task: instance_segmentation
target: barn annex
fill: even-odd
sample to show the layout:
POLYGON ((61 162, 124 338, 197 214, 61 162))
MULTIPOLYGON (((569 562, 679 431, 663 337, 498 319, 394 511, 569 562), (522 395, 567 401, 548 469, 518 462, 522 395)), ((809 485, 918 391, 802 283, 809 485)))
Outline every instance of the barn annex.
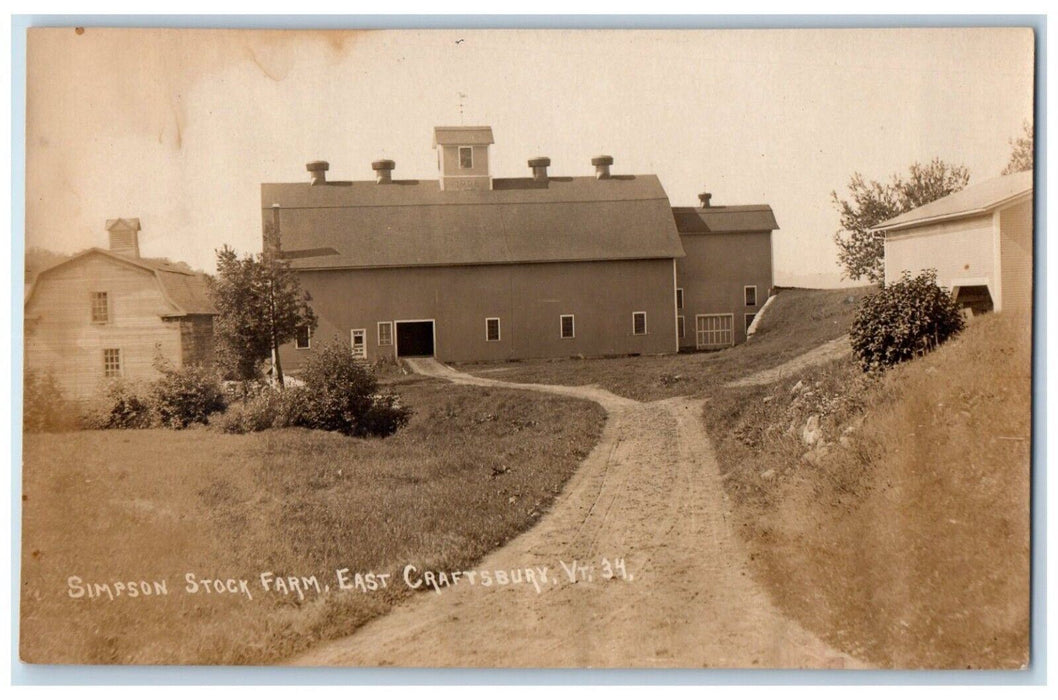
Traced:
POLYGON ((494 141, 491 127, 437 127, 433 133, 439 172, 438 180, 399 180, 391 177, 396 165, 391 159, 373 162, 374 181, 328 181, 326 161, 308 163, 309 182, 262 184, 262 210, 266 245, 279 245, 309 294, 320 324, 312 336, 306 331, 281 351, 283 366, 296 370, 316 343, 337 338, 364 359, 431 354, 443 361, 460 362, 559 357, 674 353, 682 346, 707 349, 732 345, 745 338, 745 317, 767 298, 771 285, 770 230, 776 227, 769 208, 684 208, 676 216, 657 176, 612 174, 613 157, 593 157, 594 175, 567 178, 549 174, 550 158, 531 158, 527 177, 493 178, 488 153, 494 141), (688 246, 696 257, 719 247, 731 254, 710 267, 687 259, 688 246))
POLYGON ((1033 282, 1033 172, 1026 171, 984 181, 896 217, 879 225, 874 230, 884 235, 885 283, 889 284, 899 280, 904 270, 914 274, 929 268, 937 270, 938 284, 950 290, 958 303, 977 312, 1006 310, 1026 313, 1031 311, 1033 282))
POLYGON ((176 367, 212 362, 212 324, 215 311, 208 297, 205 276, 167 261, 140 257, 138 238, 140 223, 138 219, 116 219, 108 221, 109 249, 92 248, 41 272, 27 295, 25 306, 25 363, 27 370, 51 373, 68 399, 83 400, 98 394, 102 382, 109 379, 145 380, 157 377, 156 360, 161 358, 176 367))

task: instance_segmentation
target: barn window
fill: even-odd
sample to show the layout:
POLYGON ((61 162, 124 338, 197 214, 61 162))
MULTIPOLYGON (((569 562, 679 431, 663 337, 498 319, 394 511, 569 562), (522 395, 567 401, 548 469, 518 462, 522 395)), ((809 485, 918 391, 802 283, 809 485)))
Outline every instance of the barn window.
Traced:
POLYGON ((393 328, 391 322, 378 322, 378 346, 391 346, 393 342, 393 336, 392 332, 393 328))
POLYGON ((756 306, 757 302, 757 290, 756 286, 744 286, 745 302, 745 306, 756 306))
POLYGON ((351 331, 351 350, 353 357, 360 358, 366 358, 366 329, 355 329, 351 331))
POLYGON ((91 292, 91 317, 92 323, 105 324, 109 322, 109 317, 108 292, 91 292))
POLYGON ((646 312, 633 312, 633 335, 646 335, 646 312))
POLYGON ((744 315, 745 330, 748 331, 755 317, 756 313, 748 313, 744 315))
POLYGON ((495 317, 491 318, 486 318, 486 342, 496 342, 501 340, 501 336, 500 319, 495 317))
POLYGON ((570 314, 571 315, 560 315, 560 338, 575 338, 575 326, 574 315, 570 314))
POLYGON ((677 323, 678 337, 681 339, 685 338, 685 316, 677 316, 677 323))
POLYGON ((473 169, 473 151, 472 147, 459 147, 459 165, 460 169, 473 169))
POLYGON ((676 309, 684 309, 684 292, 683 288, 676 288, 676 309))
POLYGON ((103 350, 103 354, 104 374, 106 378, 120 377, 122 369, 121 364, 121 354, 120 349, 114 348, 108 348, 103 350))
POLYGON ((301 325, 296 329, 295 342, 295 349, 309 349, 311 341, 311 330, 309 326, 305 325, 301 325))
POLYGON ((696 316, 696 348, 701 349, 715 349, 734 345, 733 322, 733 314, 705 314, 696 316))

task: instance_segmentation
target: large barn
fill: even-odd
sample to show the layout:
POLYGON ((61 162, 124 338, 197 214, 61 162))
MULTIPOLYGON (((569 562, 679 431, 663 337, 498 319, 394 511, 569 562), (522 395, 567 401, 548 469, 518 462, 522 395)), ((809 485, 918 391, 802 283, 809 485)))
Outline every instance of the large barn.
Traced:
MULTIPOLYGON (((374 181, 328 181, 326 161, 308 163, 309 182, 262 184, 262 209, 266 245, 279 245, 309 294, 320 324, 311 336, 307 331, 280 351, 284 367, 296 369, 317 344, 337 339, 365 360, 422 354, 453 362, 562 357, 676 353, 681 345, 682 304, 704 315, 732 310, 694 277, 702 266, 687 265, 685 283, 676 281, 687 244, 658 176, 612 174, 613 157, 593 157, 594 175, 561 178, 550 174, 548 157, 530 159, 527 177, 493 178, 488 153, 494 141, 490 127, 436 127, 434 137, 439 173, 438 180, 394 180, 394 161, 374 161, 374 181)), ((738 309, 743 309, 748 287, 756 287, 762 303, 771 289, 770 240, 762 268, 738 272, 738 309)), ((715 230, 687 232, 721 234, 722 207, 703 216, 715 230)), ((745 335, 741 317, 736 330, 708 348, 734 344, 745 335)), ((769 210, 766 217, 755 216, 751 229, 756 232, 775 226, 769 210)))
POLYGON ((884 235, 884 264, 886 285, 898 281, 904 271, 914 274, 926 269, 936 269, 938 284, 950 290, 958 303, 977 312, 1008 310, 1027 313, 1032 309, 1033 271, 1033 172, 1027 171, 983 181, 882 223, 873 230, 884 235))
POLYGON ((28 370, 51 374, 67 398, 81 400, 96 396, 107 379, 148 380, 159 376, 157 365, 160 360, 174 367, 213 362, 213 318, 216 312, 209 299, 206 277, 182 265, 163 260, 140 257, 138 218, 108 220, 109 249, 92 248, 39 273, 25 300, 25 365, 28 370))

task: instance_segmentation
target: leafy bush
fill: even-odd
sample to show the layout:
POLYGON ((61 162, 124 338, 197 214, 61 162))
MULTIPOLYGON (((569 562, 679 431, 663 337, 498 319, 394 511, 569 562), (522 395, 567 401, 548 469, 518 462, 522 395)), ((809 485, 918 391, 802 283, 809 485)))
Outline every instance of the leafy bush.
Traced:
POLYGON ((936 271, 928 270, 913 278, 905 270, 900 281, 886 286, 876 294, 866 297, 861 301, 850 329, 851 345, 864 371, 886 368, 930 351, 962 330, 966 326, 958 307, 947 291, 936 284, 936 271))
POLYGON ((153 383, 150 396, 151 405, 161 425, 171 428, 182 429, 193 423, 207 423, 210 414, 224 410, 224 391, 218 376, 207 368, 196 366, 189 366, 177 369, 167 369, 163 372, 162 377, 153 383))
POLYGON ((141 429, 151 427, 156 419, 152 409, 150 394, 132 383, 118 379, 107 381, 101 396, 92 402, 82 420, 85 427, 92 429, 141 429))
POLYGON ((74 406, 65 399, 57 382, 50 373, 27 370, 24 376, 23 397, 23 429, 28 432, 53 432, 70 429, 77 427, 77 412, 74 406))
POLYGON ((390 435, 407 423, 411 413, 409 409, 400 405, 396 397, 378 394, 378 383, 373 373, 354 358, 346 347, 335 341, 325 346, 308 360, 301 377, 304 383, 304 426, 313 428, 340 432, 352 436, 390 435))
POLYGON ((222 432, 233 433, 243 433, 263 431, 267 429, 300 426, 307 426, 306 412, 307 394, 303 388, 295 387, 280 391, 263 385, 263 389, 242 401, 232 402, 224 413, 212 421, 222 432))

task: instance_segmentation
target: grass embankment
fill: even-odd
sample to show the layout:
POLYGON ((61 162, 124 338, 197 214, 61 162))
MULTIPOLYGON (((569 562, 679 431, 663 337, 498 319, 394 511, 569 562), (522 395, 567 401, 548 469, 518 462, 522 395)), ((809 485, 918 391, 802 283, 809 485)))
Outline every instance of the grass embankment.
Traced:
MULTIPOLYGON (((784 289, 776 297, 763 318, 754 337, 748 343, 720 351, 660 356, 543 360, 464 365, 459 369, 479 376, 514 382, 577 385, 597 384, 618 395, 641 401, 649 401, 683 395, 692 396, 710 392, 718 385, 764 370, 776 367, 823 344, 846 334, 852 314, 859 299, 873 291, 873 287, 833 290, 784 289), (798 319, 798 324, 790 324, 784 319, 798 319)), ((694 318, 687 318, 687 333, 694 334, 694 318)))
POLYGON ((717 391, 706 405, 706 420, 756 571, 781 607, 834 646, 887 668, 1017 668, 1028 662, 1031 340, 1028 320, 997 315, 975 319, 961 336, 929 355, 870 380, 848 359, 804 371, 771 386, 717 391), (811 415, 819 416, 821 446, 805 444, 805 429, 811 415))
POLYGON ((399 576, 405 563, 424 569, 455 569, 468 566, 536 521, 598 438, 605 415, 595 404, 523 392, 461 387, 413 376, 391 386, 416 411, 409 426, 391 438, 360 440, 322 432, 295 429, 229 436, 208 429, 86 432, 25 436, 24 455, 21 657, 28 662, 107 663, 264 664, 299 652, 318 640, 344 636, 410 593, 399 576), (71 599, 66 581, 74 575, 86 582, 166 581, 167 596, 71 599), (260 573, 316 578, 331 591, 286 595, 261 589, 260 573), (394 574, 386 590, 337 592, 336 569, 394 574), (185 573, 197 578, 246 579, 252 593, 186 593, 185 573))

